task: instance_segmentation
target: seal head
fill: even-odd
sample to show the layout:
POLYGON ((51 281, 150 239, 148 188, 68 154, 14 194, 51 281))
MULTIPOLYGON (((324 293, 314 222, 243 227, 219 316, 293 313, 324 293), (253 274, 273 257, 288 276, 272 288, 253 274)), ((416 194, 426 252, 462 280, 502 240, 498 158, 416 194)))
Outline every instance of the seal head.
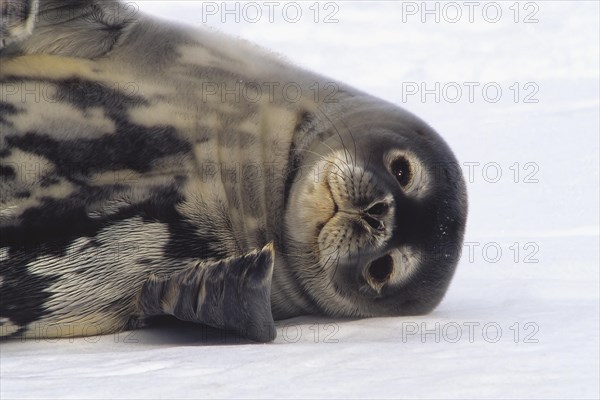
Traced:
MULTIPOLYGON (((409 113, 391 105, 382 106, 381 100, 376 104, 363 101, 360 106, 350 107, 329 120, 322 140, 315 140, 301 155, 301 172, 296 176, 289 195, 285 217, 285 228, 289 251, 285 255, 294 269, 275 272, 276 290, 274 295, 289 298, 288 307, 274 308, 276 318, 293 314, 293 307, 317 307, 309 311, 338 316, 355 317, 421 314, 430 311, 441 301, 459 260, 467 214, 466 188, 455 157, 447 145, 433 129, 409 113), (301 293, 301 297, 295 297, 281 287, 296 287, 294 293, 301 293)), ((275 300, 274 305, 283 303, 275 300)))

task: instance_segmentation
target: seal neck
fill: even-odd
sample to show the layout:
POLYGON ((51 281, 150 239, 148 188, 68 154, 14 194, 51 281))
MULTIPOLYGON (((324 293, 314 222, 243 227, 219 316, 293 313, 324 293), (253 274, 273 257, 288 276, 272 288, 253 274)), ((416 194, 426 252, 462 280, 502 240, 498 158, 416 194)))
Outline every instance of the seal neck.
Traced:
MULTIPOLYGON (((271 298, 271 306, 273 318, 277 320, 318 313, 313 303, 306 295, 303 288, 295 278, 292 270, 295 266, 290 264, 288 260, 282 260, 286 257, 276 257, 275 267, 273 272, 271 298)), ((282 255, 282 249, 278 253, 282 255)))

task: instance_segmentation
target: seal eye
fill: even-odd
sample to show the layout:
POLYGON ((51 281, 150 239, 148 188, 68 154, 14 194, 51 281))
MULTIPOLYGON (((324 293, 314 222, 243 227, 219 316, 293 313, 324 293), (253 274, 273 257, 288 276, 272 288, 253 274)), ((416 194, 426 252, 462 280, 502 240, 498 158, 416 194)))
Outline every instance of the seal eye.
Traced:
POLYGON ((374 282, 378 284, 382 284, 389 280, 393 269, 393 261, 391 256, 387 255, 372 262, 368 269, 369 276, 374 282))
POLYGON ((402 187, 406 187, 411 181, 412 175, 409 162, 404 157, 400 157, 394 161, 391 165, 391 172, 395 177, 402 187))

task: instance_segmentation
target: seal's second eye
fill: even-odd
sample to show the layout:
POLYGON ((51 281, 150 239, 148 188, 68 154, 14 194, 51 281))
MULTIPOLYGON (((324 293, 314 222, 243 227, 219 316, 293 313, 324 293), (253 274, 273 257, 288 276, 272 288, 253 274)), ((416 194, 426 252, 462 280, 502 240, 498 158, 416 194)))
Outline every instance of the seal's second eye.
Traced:
POLYGON ((402 187, 406 187, 411 181, 412 176, 409 162, 404 157, 400 157, 391 163, 391 171, 402 187))

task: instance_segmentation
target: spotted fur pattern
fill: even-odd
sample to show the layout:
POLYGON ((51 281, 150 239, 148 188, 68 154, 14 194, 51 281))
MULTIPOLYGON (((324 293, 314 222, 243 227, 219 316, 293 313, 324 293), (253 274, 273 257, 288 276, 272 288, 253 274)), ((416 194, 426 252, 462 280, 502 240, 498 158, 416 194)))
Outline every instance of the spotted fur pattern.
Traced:
MULTIPOLYGON (((1 178, 0 207, 1 248, 0 253, 0 336, 67 336, 108 333, 136 326, 149 312, 142 289, 160 282, 182 282, 180 278, 199 265, 219 265, 220 260, 231 259, 231 266, 271 242, 274 246, 273 315, 278 318, 313 312, 362 316, 377 314, 367 307, 329 303, 331 292, 319 298, 303 285, 311 265, 317 244, 287 242, 308 229, 304 224, 290 225, 290 194, 314 145, 334 139, 339 148, 349 113, 377 111, 373 120, 394 118, 390 128, 410 133, 421 123, 406 112, 336 82, 335 102, 313 94, 312 87, 331 83, 326 78, 300 69, 256 46, 209 31, 177 26, 128 9, 126 4, 88 0, 44 1, 22 0, 20 11, 2 20, 0 59, 0 174, 1 178), (293 94, 296 88, 303 90, 300 96, 293 94)), ((457 218, 448 228, 460 243, 467 211, 462 180, 458 179, 457 196, 448 189, 448 214, 457 218)), ((439 302, 457 262, 453 260, 429 284, 432 300, 422 307, 404 307, 405 312, 426 311, 439 302)), ((423 142, 440 143, 439 161, 454 161, 446 146, 430 128, 422 128, 423 142)), ((388 249, 397 222, 391 213, 378 246, 388 249)), ((380 192, 375 178, 358 186, 368 197, 380 192)), ((154 291, 161 304, 151 309, 169 313, 168 301, 158 289, 154 291)), ((344 182, 330 179, 332 186, 345 195, 344 182)), ((328 246, 343 247, 339 237, 330 236, 328 246)), ((258 273, 264 284, 271 287, 271 275, 258 273)), ((374 244, 366 239, 353 250, 374 244)), ((2 0, 2 11, 12 9, 2 0)))

